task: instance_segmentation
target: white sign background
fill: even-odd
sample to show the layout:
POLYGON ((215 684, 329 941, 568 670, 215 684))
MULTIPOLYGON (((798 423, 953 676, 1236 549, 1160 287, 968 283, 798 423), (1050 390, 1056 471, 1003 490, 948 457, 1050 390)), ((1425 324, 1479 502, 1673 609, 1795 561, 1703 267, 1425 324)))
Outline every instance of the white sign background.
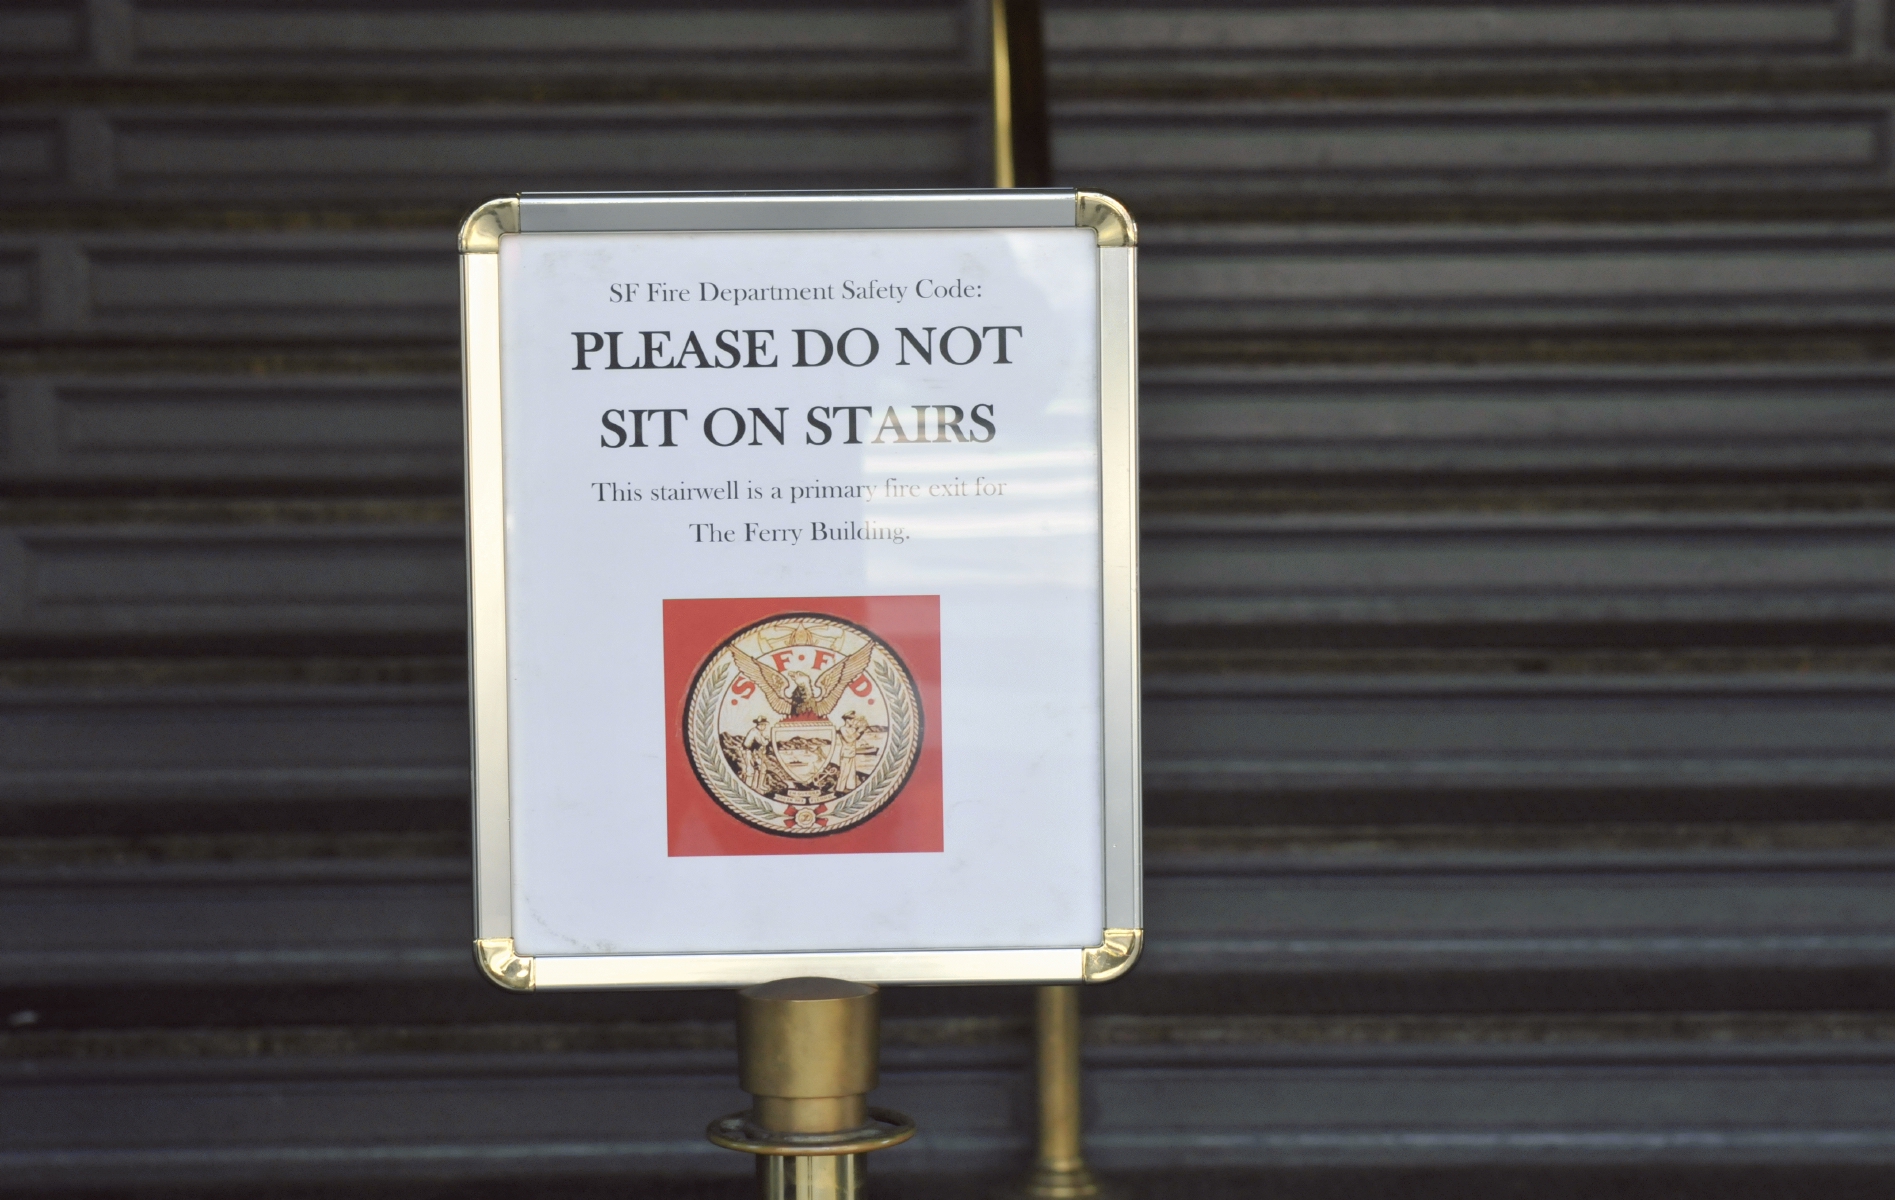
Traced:
POLYGON ((521 955, 1074 947, 1097 944, 1104 923, 1101 773, 1098 274, 1095 232, 1084 228, 850 233, 538 234, 501 239, 514 938, 521 955), (943 750, 944 852, 670 857, 666 854, 666 722, 661 604, 665 599, 938 594, 941 608, 941 709, 928 728, 943 750), (774 368, 643 370, 575 370, 578 331, 621 331, 622 364, 642 354, 641 330, 668 330, 667 360, 694 330, 714 362, 717 330, 773 329, 774 368), (991 441, 873 445, 873 425, 891 405, 911 432, 915 405, 993 405, 991 441), (990 334, 977 362, 898 365, 898 328, 1018 326, 999 365, 990 334), (765 491, 812 483, 876 485, 869 500, 651 500, 652 489, 717 485, 730 479, 765 491), (714 408, 789 408, 785 444, 712 446, 701 423, 714 408), (797 368, 793 328, 874 331, 881 348, 874 363, 797 368), (604 410, 686 408, 668 448, 648 421, 645 448, 605 448, 604 410), (858 444, 809 445, 812 406, 872 405, 858 444), (906 541, 808 542, 811 521, 901 527, 906 541), (826 298, 753 302, 708 298, 703 284, 726 288, 827 288, 826 298), (980 479, 1005 485, 1002 495, 927 495, 927 486, 980 479), (743 539, 747 524, 802 531, 795 545, 743 539), (599 499, 607 483, 641 490, 640 501, 599 499), (738 531, 731 542, 702 541, 702 524, 738 531), (923 486, 921 495, 888 496, 888 480, 923 486), (917 295, 921 280, 961 295, 917 295), (634 284, 633 299, 614 302, 612 285, 634 284), (875 297, 849 300, 846 284, 875 297))

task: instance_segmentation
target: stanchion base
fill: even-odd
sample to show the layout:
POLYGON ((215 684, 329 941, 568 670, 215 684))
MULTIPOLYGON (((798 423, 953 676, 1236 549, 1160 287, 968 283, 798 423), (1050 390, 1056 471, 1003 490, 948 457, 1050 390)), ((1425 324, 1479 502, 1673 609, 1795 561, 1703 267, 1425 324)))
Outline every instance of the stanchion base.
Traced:
POLYGON ((1072 1168, 1036 1167, 1027 1179, 1007 1186, 998 1193, 997 1200, 1119 1200, 1120 1190, 1099 1180, 1082 1164, 1072 1168))

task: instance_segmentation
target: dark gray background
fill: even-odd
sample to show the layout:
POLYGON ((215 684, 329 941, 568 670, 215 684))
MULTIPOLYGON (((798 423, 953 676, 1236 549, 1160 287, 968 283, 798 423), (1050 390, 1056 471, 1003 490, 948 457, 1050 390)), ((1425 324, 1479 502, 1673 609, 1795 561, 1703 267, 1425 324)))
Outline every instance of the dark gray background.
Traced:
MULTIPOLYGON (((1089 1153, 1144 1195, 1204 1197, 1866 1197, 1895 1191, 1895 206, 1890 147, 1895 67, 1884 0, 1219 3, 1054 3, 1047 29, 1056 182, 1114 192, 1142 220, 1149 945, 1132 977, 1087 993, 1089 1153)), ((12 0, 0 12, 0 1070, 0 1191, 329 1197, 747 1195, 746 1162, 702 1141, 703 1123, 738 1106, 726 993, 510 997, 478 979, 470 962, 454 225, 478 201, 516 189, 979 186, 987 181, 984 2, 712 1, 688 5, 320 0, 12 0)), ((893 991, 881 1102, 913 1112, 923 1134, 873 1163, 882 1196, 970 1195, 1025 1162, 1030 1112, 1023 989, 893 991)))

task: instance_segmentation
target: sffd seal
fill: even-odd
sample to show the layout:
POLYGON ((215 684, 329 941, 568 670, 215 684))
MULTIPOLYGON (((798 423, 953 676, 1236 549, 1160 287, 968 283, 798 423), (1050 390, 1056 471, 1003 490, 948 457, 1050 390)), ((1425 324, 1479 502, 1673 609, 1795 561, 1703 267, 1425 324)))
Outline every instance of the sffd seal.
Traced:
POLYGON ((915 683, 905 663, 886 642, 861 625, 823 614, 785 614, 751 625, 722 642, 695 675, 687 700, 683 734, 693 769, 707 792, 732 816, 770 833, 812 837, 852 828, 887 808, 912 775, 922 742, 923 716, 915 683))

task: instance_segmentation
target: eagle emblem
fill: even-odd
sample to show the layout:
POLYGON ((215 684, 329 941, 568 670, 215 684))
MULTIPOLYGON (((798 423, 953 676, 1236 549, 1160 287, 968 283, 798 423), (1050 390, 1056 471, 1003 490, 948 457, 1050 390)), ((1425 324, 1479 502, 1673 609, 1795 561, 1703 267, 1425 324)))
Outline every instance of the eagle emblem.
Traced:
POLYGON ((733 818, 784 836, 814 836, 853 827, 887 809, 914 770, 922 739, 922 714, 914 681, 905 663, 885 641, 861 625, 823 614, 784 614, 750 626, 729 637, 708 656, 691 685, 683 733, 693 769, 705 789, 733 818))

